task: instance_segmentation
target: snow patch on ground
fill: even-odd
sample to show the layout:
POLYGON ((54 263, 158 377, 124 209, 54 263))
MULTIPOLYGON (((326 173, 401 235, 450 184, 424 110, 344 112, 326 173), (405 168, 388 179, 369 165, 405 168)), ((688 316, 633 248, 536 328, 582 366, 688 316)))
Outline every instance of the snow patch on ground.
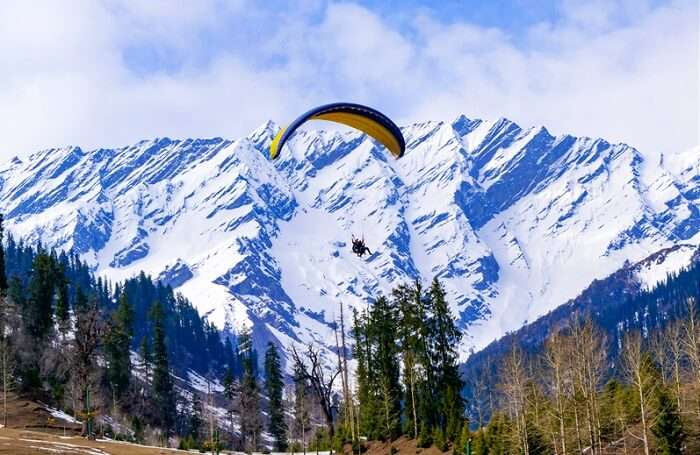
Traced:
POLYGON ((52 417, 57 418, 70 423, 78 424, 82 424, 82 422, 76 419, 72 416, 68 414, 61 410, 56 409, 49 407, 45 407, 52 417))

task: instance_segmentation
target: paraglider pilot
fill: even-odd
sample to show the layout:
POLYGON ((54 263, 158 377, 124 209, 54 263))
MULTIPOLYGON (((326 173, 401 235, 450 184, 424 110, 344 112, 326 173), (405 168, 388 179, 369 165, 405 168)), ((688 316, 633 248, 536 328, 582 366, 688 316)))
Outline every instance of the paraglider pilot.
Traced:
POLYGON ((364 239, 356 239, 352 234, 352 250, 358 257, 362 257, 365 253, 372 254, 369 248, 365 244, 364 239))

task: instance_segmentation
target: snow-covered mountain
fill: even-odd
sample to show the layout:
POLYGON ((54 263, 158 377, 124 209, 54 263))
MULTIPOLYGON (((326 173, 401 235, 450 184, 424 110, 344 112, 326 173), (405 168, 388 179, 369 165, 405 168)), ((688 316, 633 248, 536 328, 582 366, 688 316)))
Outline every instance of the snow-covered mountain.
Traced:
MULTIPOLYGON (((101 273, 116 281, 143 270, 176 287, 223 328, 253 323, 259 336, 275 336, 282 344, 294 340, 332 341, 330 327, 341 301, 348 307, 363 308, 371 297, 409 280, 439 277, 444 281, 463 327, 470 332, 463 348, 478 347, 573 298, 594 279, 608 276, 628 261, 635 262, 676 244, 700 245, 700 148, 664 157, 660 162, 651 162, 632 147, 596 139, 552 135, 544 128, 524 129, 504 118, 496 121, 471 120, 463 116, 451 122, 424 122, 402 128, 407 142, 406 156, 397 162, 372 140, 356 132, 308 130, 296 134, 277 162, 268 161, 266 149, 278 127, 270 122, 242 139, 152 140, 121 148, 87 151, 74 147, 41 151, 24 160, 15 159, 0 166, 0 206, 14 235, 62 249, 74 248, 101 273), (373 254, 361 260, 350 253, 350 234, 364 236, 373 254)), ((685 259, 676 255, 664 270, 681 268, 685 259)))

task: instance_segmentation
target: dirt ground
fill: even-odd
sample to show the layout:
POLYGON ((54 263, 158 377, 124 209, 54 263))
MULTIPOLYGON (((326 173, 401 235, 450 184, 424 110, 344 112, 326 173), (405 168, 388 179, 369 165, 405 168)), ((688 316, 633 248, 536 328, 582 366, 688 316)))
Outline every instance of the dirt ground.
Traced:
POLYGON ((140 446, 126 443, 107 441, 90 441, 78 436, 64 436, 36 431, 12 429, 0 429, 0 454, 25 455, 43 454, 68 455, 146 455, 188 453, 183 451, 153 447, 140 446))
POLYGON ((89 441, 79 436, 81 428, 79 424, 69 422, 53 416, 45 407, 38 403, 22 399, 12 395, 8 399, 7 428, 0 428, 0 454, 25 455, 46 454, 115 455, 148 455, 182 453, 188 452, 152 447, 140 446, 126 443, 107 441, 89 441))
MULTIPOLYGON (((90 441, 78 436, 70 436, 33 430, 27 430, 7 428, 8 429, 0 429, 0 454, 25 455, 46 454, 63 455, 167 455, 193 453, 179 450, 135 445, 133 444, 102 440, 90 441)), ((444 454, 435 448, 424 449, 416 448, 415 441, 402 438, 390 444, 377 442, 370 443, 365 455, 389 455, 391 445, 397 449, 399 455, 442 455, 444 454)))
MULTIPOLYGON (((402 437, 390 443, 385 443, 377 441, 370 442, 367 449, 362 455, 390 455, 392 446, 398 450, 397 455, 442 455, 451 451, 443 453, 435 447, 425 448, 418 448, 415 440, 402 437)), ((351 450, 351 446, 347 445, 345 451, 347 455, 352 455, 351 450)))
MULTIPOLYGON (((34 402, 18 398, 13 394, 8 395, 7 412, 7 427, 17 429, 37 429, 42 431, 59 432, 62 434, 71 435, 80 432, 80 425, 62 420, 58 418, 53 417, 41 404, 34 402)), ((0 424, 4 423, 0 419, 0 424)))
MULTIPOLYGON (((69 422, 53 416, 42 404, 11 396, 8 402, 7 428, 0 428, 0 455, 8 454, 17 455, 51 454, 58 455, 153 455, 199 453, 147 446, 143 446, 121 442, 101 440, 89 441, 79 435, 81 429, 79 424, 69 422)), ((401 438, 391 443, 370 442, 364 455, 389 455, 392 446, 397 449, 399 455, 444 455, 434 447, 426 449, 417 448, 415 440, 401 438)), ((351 449, 348 445, 346 453, 351 455, 351 449)), ((307 452, 312 455, 316 452, 307 452)))

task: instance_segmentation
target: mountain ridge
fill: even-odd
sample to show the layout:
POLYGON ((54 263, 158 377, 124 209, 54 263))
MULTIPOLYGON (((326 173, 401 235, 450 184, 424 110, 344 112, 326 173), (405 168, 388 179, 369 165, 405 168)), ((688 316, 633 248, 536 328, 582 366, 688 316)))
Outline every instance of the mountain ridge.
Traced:
POLYGON ((592 281, 644 256, 680 242, 700 243, 700 169, 688 158, 652 164, 635 148, 598 139, 551 135, 544 127, 523 128, 508 120, 471 120, 462 115, 451 122, 422 122, 403 128, 407 146, 406 156, 396 163, 375 143, 355 132, 315 130, 299 131, 277 162, 271 163, 264 154, 278 126, 270 120, 240 140, 155 138, 115 149, 60 148, 37 152, 24 161, 12 160, 0 166, 0 207, 6 215, 8 228, 21 237, 58 248, 74 249, 101 274, 117 280, 130 276, 142 269, 173 284, 223 329, 254 323, 261 338, 331 343, 330 328, 340 300, 359 310, 378 294, 403 281, 439 277, 445 282, 462 327, 471 331, 464 348, 477 347, 572 298, 592 281), (365 235, 374 253, 363 263, 352 256, 347 245, 350 233, 365 235))

